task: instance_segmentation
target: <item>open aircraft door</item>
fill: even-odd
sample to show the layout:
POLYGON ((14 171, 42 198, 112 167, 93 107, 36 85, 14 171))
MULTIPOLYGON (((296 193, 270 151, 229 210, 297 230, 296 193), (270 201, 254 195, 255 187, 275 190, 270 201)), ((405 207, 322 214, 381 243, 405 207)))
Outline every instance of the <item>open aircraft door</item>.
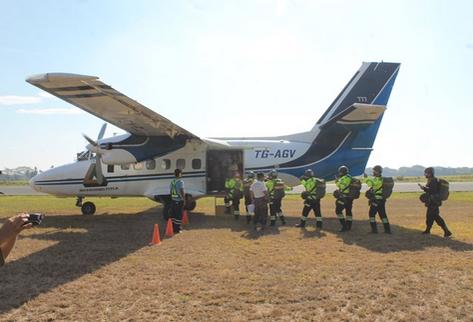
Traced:
POLYGON ((207 194, 218 194, 224 192, 225 188, 225 182, 226 178, 233 176, 235 171, 239 171, 239 172, 243 179, 244 173, 243 154, 243 150, 236 150, 231 149, 227 150, 208 150, 206 155, 207 159, 206 165, 207 173, 207 194))

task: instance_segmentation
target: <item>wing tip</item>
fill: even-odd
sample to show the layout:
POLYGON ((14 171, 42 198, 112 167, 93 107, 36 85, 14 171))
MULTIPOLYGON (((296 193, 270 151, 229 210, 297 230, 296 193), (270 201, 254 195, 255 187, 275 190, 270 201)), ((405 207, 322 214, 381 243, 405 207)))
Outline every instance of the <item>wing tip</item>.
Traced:
POLYGON ((36 74, 31 76, 26 79, 26 82, 33 84, 45 82, 51 82, 60 81, 65 82, 69 81, 88 80, 95 80, 99 78, 96 76, 92 76, 76 74, 68 73, 44 73, 42 74, 36 74))

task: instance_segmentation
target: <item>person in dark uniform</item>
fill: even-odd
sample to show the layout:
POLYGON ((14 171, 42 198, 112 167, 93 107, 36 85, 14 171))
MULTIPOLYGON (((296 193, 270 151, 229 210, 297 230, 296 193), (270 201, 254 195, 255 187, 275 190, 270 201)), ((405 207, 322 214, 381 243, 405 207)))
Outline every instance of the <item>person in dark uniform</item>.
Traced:
POLYGON ((353 221, 352 212, 353 200, 350 196, 350 186, 352 181, 352 177, 348 174, 348 168, 345 166, 340 166, 338 170, 338 176, 335 182, 338 189, 334 194, 336 197, 336 210, 335 208, 336 215, 339 220, 341 224, 340 232, 343 232, 351 230, 353 221), (346 218, 343 214, 343 210, 345 210, 346 218))
POLYGON ((369 215, 371 230, 372 233, 378 233, 376 221, 376 214, 378 213, 382 221, 384 228, 384 233, 391 234, 390 224, 389 223, 385 207, 386 201, 383 194, 383 186, 382 167, 378 165, 373 167, 373 177, 371 178, 364 174, 364 182, 368 185, 369 189, 367 193, 367 197, 369 197, 369 215))
POLYGON ((424 203, 427 208, 426 215, 426 229, 421 234, 430 234, 430 231, 433 225, 434 221, 443 229, 445 238, 449 238, 452 234, 449 230, 444 220, 440 215, 439 207, 440 207, 442 203, 438 196, 440 185, 438 179, 434 175, 434 169, 431 167, 429 167, 424 170, 424 175, 428 181, 425 186, 419 184, 419 187, 426 193, 421 196, 421 199, 424 203))
POLYGON ((227 213, 230 213, 233 205, 233 213, 235 220, 238 220, 240 215, 239 207, 240 205, 240 200, 242 196, 243 187, 243 183, 241 179, 239 171, 235 171, 234 176, 226 179, 225 184, 226 194, 224 200, 227 213))
POLYGON ((301 179, 301 183, 304 187, 305 191, 304 196, 304 205, 300 219, 300 223, 296 225, 296 227, 305 228, 306 224, 309 213, 313 210, 316 218, 316 229, 322 229, 322 216, 320 204, 320 199, 316 196, 317 185, 318 183, 317 178, 315 178, 313 170, 307 169, 301 179))
POLYGON ((252 171, 250 171, 247 176, 248 177, 244 179, 243 184, 244 194, 244 198, 246 214, 246 221, 248 225, 251 221, 251 218, 254 213, 254 208, 252 209, 248 209, 248 206, 253 203, 252 202, 250 189, 255 180, 255 173, 252 171))
POLYGON ((176 177, 171 181, 170 188, 170 192, 172 201, 171 210, 170 208, 171 216, 171 221, 172 219, 174 233, 180 233, 181 229, 182 221, 183 210, 185 206, 185 202, 184 181, 181 179, 182 175, 182 169, 175 169, 174 173, 176 177))
POLYGON ((286 223, 284 215, 281 208, 282 204, 282 200, 285 195, 285 185, 283 181, 279 178, 276 170, 271 170, 268 176, 268 180, 266 182, 266 186, 268 191, 269 199, 270 221, 270 226, 275 226, 276 219, 279 218, 283 226, 286 223))

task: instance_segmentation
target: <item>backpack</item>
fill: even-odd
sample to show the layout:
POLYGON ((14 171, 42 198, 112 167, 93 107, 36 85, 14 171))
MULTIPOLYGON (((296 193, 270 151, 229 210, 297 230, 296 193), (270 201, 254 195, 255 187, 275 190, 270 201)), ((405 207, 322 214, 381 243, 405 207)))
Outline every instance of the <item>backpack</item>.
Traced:
POLYGON ((383 177, 382 190, 384 199, 388 199, 391 195, 393 191, 394 183, 394 181, 392 177, 383 177))
POLYGON ((317 183, 315 194, 316 199, 321 199, 325 196, 326 192, 326 184, 325 180, 321 179, 316 179, 317 183))
POLYGON ((445 201, 448 199, 449 195, 449 182, 444 179, 438 179, 439 188, 438 197, 440 200, 441 201, 445 201))
POLYGON ((361 181, 360 180, 356 178, 352 178, 349 188, 349 192, 348 197, 354 199, 358 199, 360 196, 361 185, 361 181))

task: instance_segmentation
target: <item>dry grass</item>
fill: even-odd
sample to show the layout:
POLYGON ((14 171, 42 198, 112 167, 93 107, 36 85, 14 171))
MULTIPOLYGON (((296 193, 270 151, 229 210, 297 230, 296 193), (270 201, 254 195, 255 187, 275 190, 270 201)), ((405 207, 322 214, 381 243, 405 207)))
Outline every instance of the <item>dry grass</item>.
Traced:
POLYGON ((159 219, 161 210, 145 199, 101 200, 98 209, 106 214, 89 217, 80 216, 71 199, 45 197, 0 197, 0 217, 4 218, 20 205, 24 208, 47 211, 48 215, 44 225, 23 234, 6 265, 0 269, 0 320, 184 320, 239 321, 254 320, 381 321, 390 320, 413 321, 473 321, 473 193, 454 194, 441 210, 455 236, 452 240, 442 239, 439 227, 435 228, 432 236, 422 236, 425 208, 419 204, 416 194, 395 194, 389 202, 389 213, 394 232, 392 236, 368 234, 367 207, 365 200, 356 201, 354 231, 344 234, 337 233, 338 225, 333 214, 333 198, 323 199, 324 231, 315 232, 312 216, 309 229, 303 230, 292 227, 298 220, 301 202, 297 197, 289 197, 283 205, 290 217, 288 226, 270 230, 263 234, 253 233, 244 223, 228 218, 202 214, 211 212, 212 202, 207 199, 201 200, 195 213, 191 214, 191 223, 183 234, 164 240, 160 246, 148 247, 153 224, 159 221, 161 230, 165 227, 159 219))

